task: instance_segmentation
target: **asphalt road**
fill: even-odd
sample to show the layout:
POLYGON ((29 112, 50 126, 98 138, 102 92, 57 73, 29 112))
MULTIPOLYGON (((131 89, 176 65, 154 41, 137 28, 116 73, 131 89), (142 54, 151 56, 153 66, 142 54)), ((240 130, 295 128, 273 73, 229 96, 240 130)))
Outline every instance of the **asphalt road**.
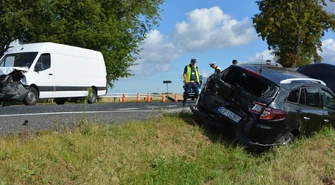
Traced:
MULTIPOLYGON (((164 103, 156 102, 147 103, 116 103, 94 104, 66 104, 62 105, 50 104, 38 104, 34 106, 14 105, 0 107, 0 135, 9 134, 14 134, 18 133, 22 134, 35 133, 42 130, 58 131, 71 128, 76 124, 83 123, 94 123, 117 124, 121 124, 126 121, 133 120, 144 120, 153 117, 159 116, 164 112, 189 111, 189 107, 183 107, 181 103, 166 102, 164 103)), ((195 103, 191 101, 190 105, 195 103)))

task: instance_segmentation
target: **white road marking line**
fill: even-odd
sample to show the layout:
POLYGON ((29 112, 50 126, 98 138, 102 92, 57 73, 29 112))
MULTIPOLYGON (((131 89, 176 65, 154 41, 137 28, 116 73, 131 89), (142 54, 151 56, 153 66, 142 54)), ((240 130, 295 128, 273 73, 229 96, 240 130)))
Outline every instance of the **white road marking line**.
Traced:
MULTIPOLYGON (((149 112, 158 111, 156 110, 142 110, 138 109, 140 110, 122 110, 104 111, 90 111, 66 112, 54 112, 40 113, 22 114, 14 114, 0 115, 0 117, 12 117, 17 116, 15 117, 22 116, 33 116, 50 115, 58 115, 75 114, 86 114, 103 113, 116 113, 139 112, 149 112)), ((173 109, 169 110, 162 110, 165 112, 176 112, 184 110, 182 109, 173 109)))
POLYGON ((128 110, 140 110, 140 108, 122 108, 120 109, 115 109, 119 111, 128 110))

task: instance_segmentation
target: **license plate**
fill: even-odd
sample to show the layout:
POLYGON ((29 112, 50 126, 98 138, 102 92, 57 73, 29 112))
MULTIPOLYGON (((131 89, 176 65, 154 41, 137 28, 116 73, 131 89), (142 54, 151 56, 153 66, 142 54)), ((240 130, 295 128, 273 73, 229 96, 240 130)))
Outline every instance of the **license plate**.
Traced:
POLYGON ((242 118, 229 110, 223 107, 219 107, 218 110, 219 113, 229 118, 235 122, 238 123, 241 119, 242 118))

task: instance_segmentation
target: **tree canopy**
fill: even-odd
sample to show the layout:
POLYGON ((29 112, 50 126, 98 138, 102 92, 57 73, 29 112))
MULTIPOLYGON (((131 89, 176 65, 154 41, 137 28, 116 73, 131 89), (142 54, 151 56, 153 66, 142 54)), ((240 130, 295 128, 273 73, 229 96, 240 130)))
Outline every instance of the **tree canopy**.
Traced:
POLYGON ((141 49, 140 46, 149 30, 159 22, 160 18, 160 6, 165 0, 23 0, 0 0, 0 57, 7 50, 11 42, 18 40, 23 43, 46 42, 53 42, 65 44, 97 50, 102 52, 106 63, 108 81, 112 87, 113 82, 122 77, 126 77, 131 76, 129 67, 135 64, 136 56, 141 49))
POLYGON ((277 62, 281 63, 284 67, 294 67, 315 62, 321 62, 322 58, 317 51, 321 50, 322 42, 321 40, 325 31, 335 28, 335 18, 334 14, 329 13, 323 8, 327 5, 325 0, 263 0, 256 2, 261 12, 253 16, 252 20, 257 33, 262 39, 267 41, 268 49, 274 52, 277 62))

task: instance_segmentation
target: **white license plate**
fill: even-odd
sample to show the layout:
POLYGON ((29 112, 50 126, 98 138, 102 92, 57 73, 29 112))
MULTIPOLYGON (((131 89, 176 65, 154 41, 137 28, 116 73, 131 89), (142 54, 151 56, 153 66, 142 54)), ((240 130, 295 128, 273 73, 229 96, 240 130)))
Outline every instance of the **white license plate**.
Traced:
POLYGON ((225 108, 220 106, 218 109, 218 112, 223 115, 229 118, 235 122, 238 123, 241 119, 242 118, 229 110, 225 108))

